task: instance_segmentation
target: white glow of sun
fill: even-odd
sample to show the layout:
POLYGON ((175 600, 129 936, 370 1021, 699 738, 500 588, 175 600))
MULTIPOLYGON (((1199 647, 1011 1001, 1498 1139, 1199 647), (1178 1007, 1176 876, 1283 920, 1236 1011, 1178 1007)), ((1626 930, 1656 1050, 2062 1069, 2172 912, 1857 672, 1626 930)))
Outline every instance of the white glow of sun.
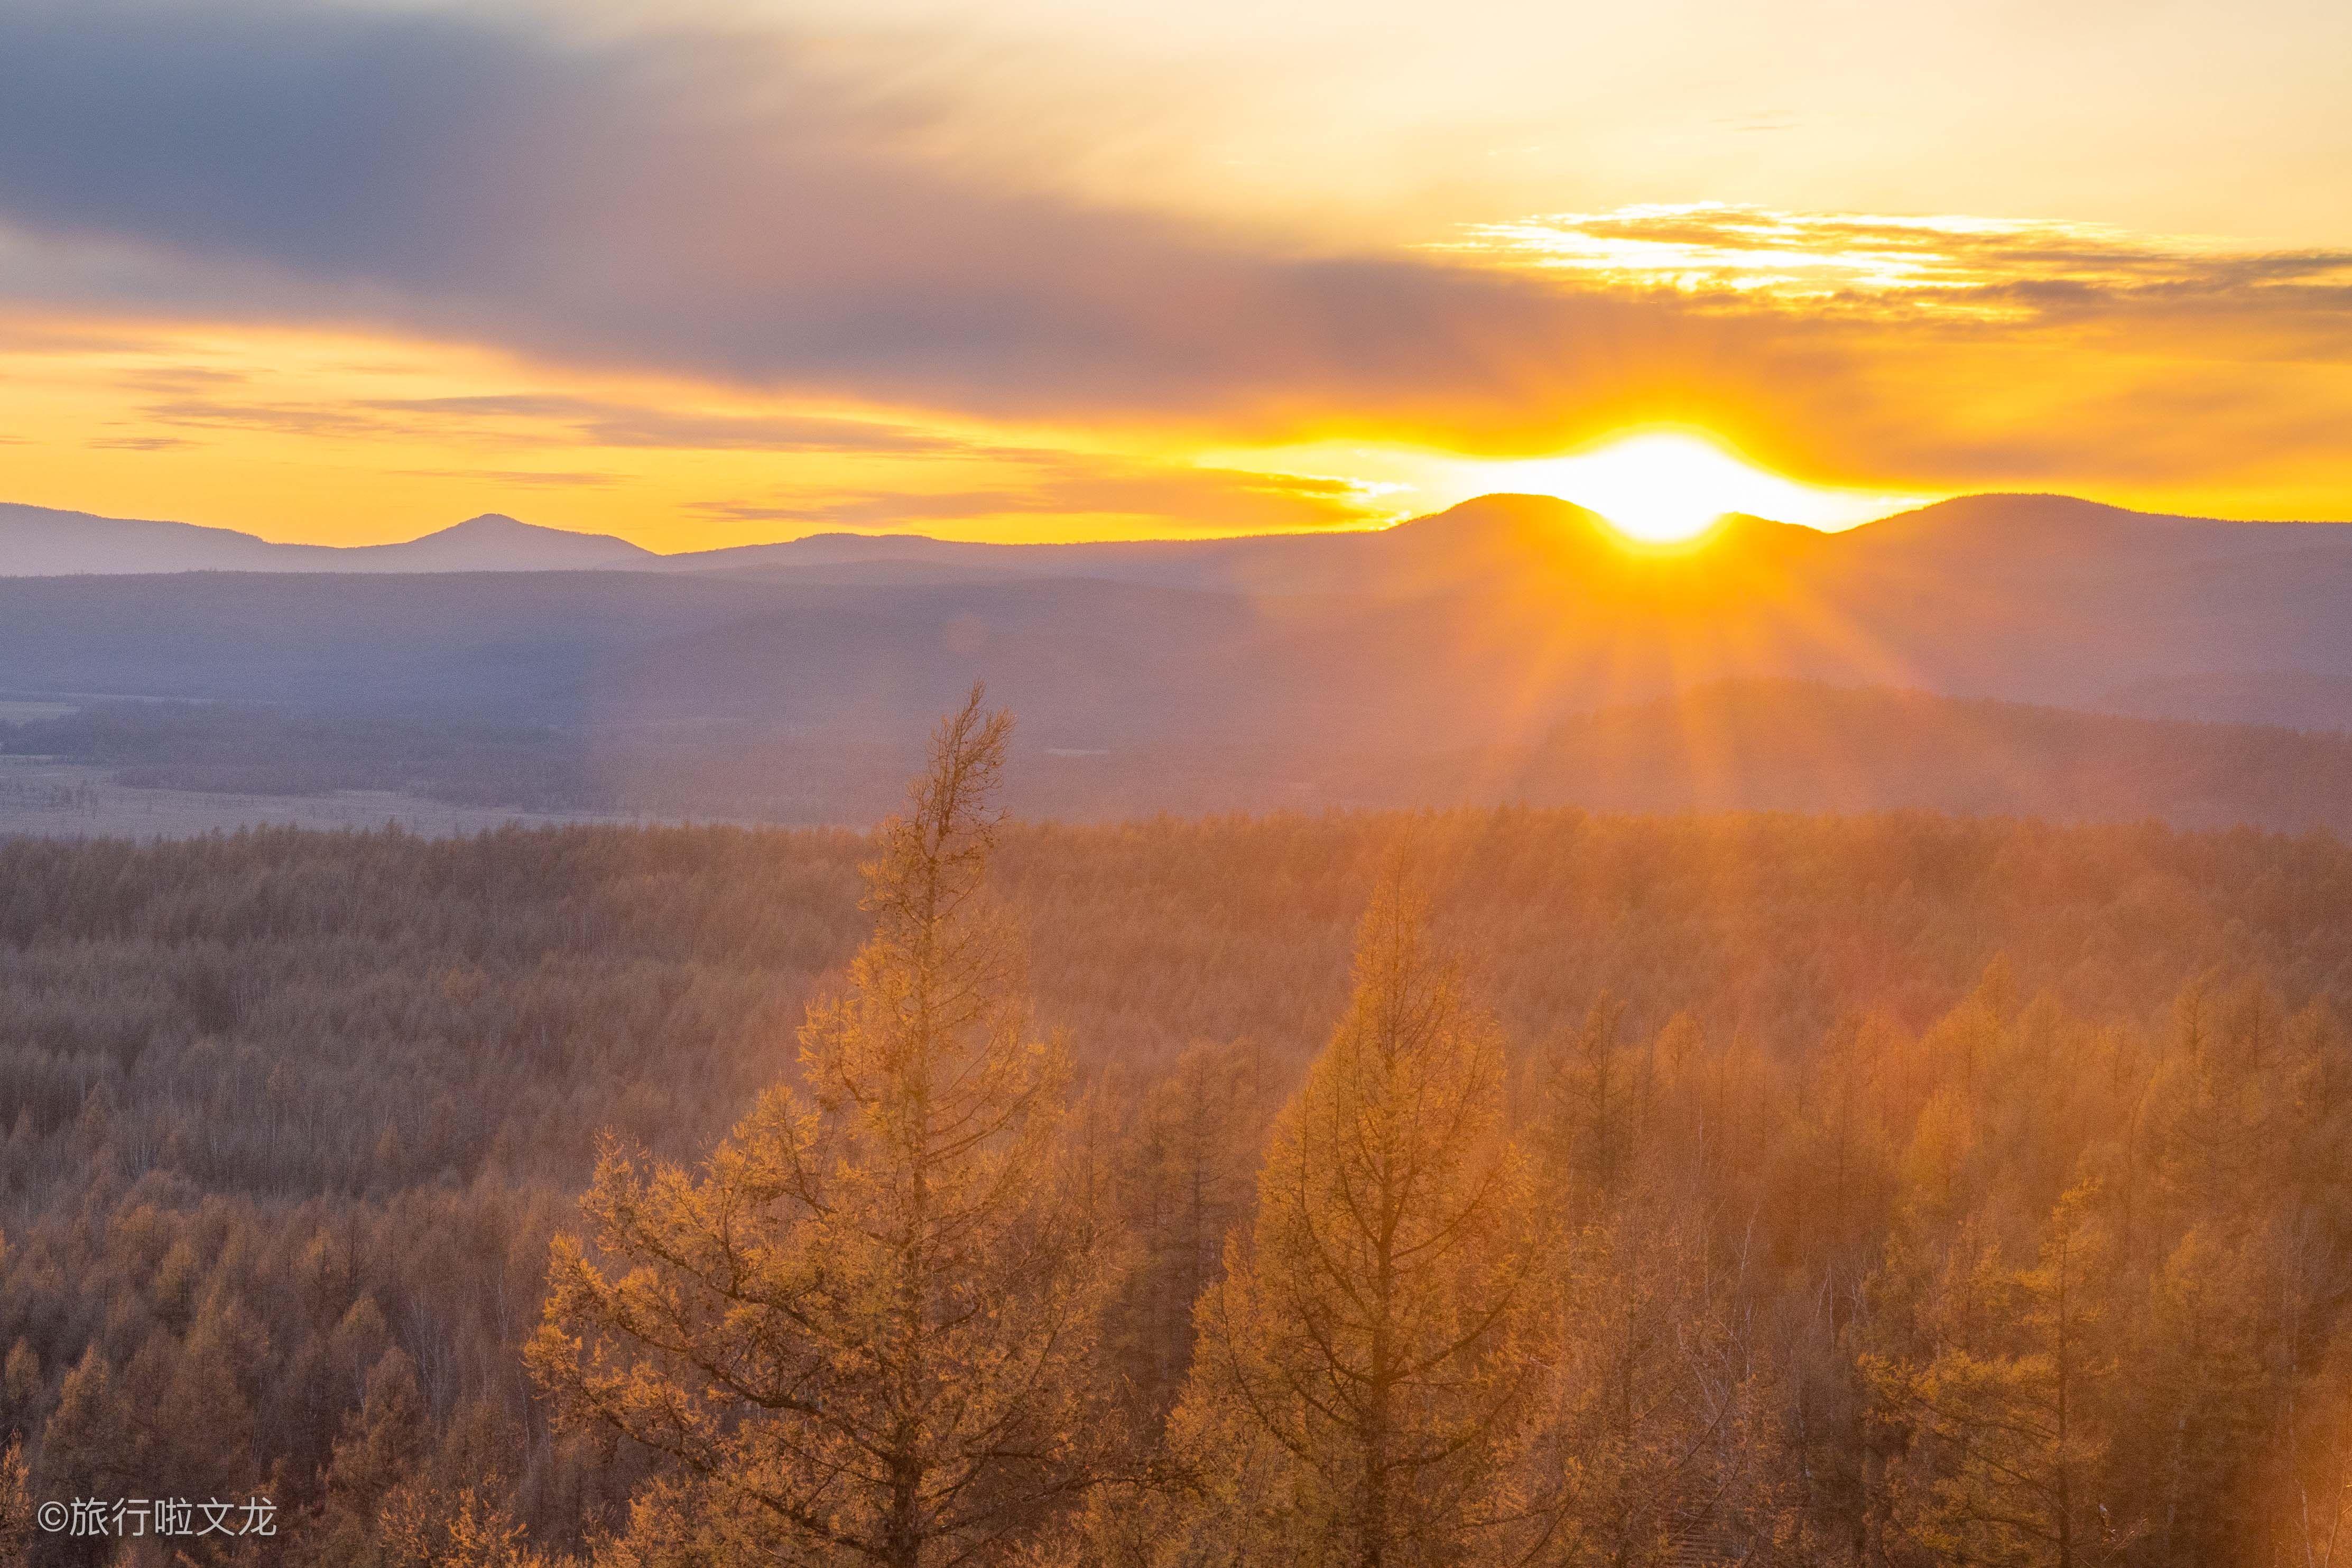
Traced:
POLYGON ((1668 544, 1696 539, 1727 514, 1744 513, 1828 529, 1850 526, 1912 503, 1911 497, 1821 489, 1759 469, 1702 435, 1682 431, 1653 431, 1627 434, 1570 455, 1496 465, 1494 487, 1557 496, 1601 515, 1629 538, 1642 543, 1668 544))

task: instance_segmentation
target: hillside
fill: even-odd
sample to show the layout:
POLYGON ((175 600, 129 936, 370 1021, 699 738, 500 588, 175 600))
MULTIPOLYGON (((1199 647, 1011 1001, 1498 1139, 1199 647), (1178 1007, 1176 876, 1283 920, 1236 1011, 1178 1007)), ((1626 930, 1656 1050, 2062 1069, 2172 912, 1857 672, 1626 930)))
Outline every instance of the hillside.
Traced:
POLYGON ((2334 733, 2352 723, 2352 527, 2148 517, 2058 497, 1967 497, 1835 536, 1738 517, 1690 551, 1628 551, 1594 516, 1543 497, 1493 497, 1380 533, 1128 545, 989 546, 834 536, 761 549, 756 565, 702 570, 621 544, 482 517, 412 544, 330 553, 367 569, 0 578, 0 696, 88 704, 164 698, 208 706, 173 717, 130 710, 72 739, 10 744, 107 768, 117 780, 242 790, 416 788, 472 805, 734 814, 780 821, 863 821, 885 808, 906 743, 978 678, 1023 717, 1023 741, 1041 758, 1023 809, 1072 814, 1528 800, 1634 808, 1928 809, 2344 829, 2352 776, 2334 733), (519 570, 560 549, 578 570, 519 570), (2284 726, 2242 733, 2161 722, 2284 726), (1841 686, 1919 695, 1840 697, 1841 686))
MULTIPOLYGON (((923 541, 805 541, 813 559, 793 570, 362 573, 356 572, 0 579, 0 691, 318 701, 417 695, 526 707, 547 718, 618 727, 670 722, 681 703, 711 718, 876 738, 905 735, 975 675, 1003 683, 1006 699, 1074 747, 1118 744, 1145 727, 1169 741, 1281 732, 1356 746, 1409 734, 1428 746, 1529 742, 1566 715, 1721 679, 1800 677, 2085 707, 2155 683, 2207 682, 2194 717, 2274 718, 2265 705, 2233 706, 2212 682, 2252 675, 2352 680, 2352 527, 2148 518, 2050 497, 1976 497, 1834 536, 1735 518, 1704 549, 1664 557, 1624 551, 1589 514, 1542 497, 1492 497, 1381 533, 1135 546, 934 546, 923 541)), ((471 556, 512 563, 518 527, 484 520, 394 551, 391 565, 471 556)), ((604 559, 604 544, 558 534, 586 565, 604 559)))
MULTIPOLYGON (((1846 1539, 1905 1496, 1874 1436, 1909 1407, 1868 1377, 1874 1359, 1936 1357, 1956 1320, 2027 1375, 2039 1363, 2032 1269, 2062 1198, 2084 1182, 2109 1264, 2082 1324, 2095 1367, 2074 1408, 2112 1445, 2098 1496, 2126 1528, 2169 1509, 2199 1540, 2294 1542, 2296 1464, 2347 1450, 2341 1368, 2352 1236, 2334 1176, 2352 1150, 2342 1017, 2352 1005, 2352 861, 2335 841, 1919 818, 1633 820, 1493 812, 1017 829, 1001 847, 994 885, 1029 938, 1039 1026, 1069 1040, 1085 1090, 1068 1131, 1134 1270, 1108 1309, 1099 1363, 1139 1444, 1154 1435, 1192 1358, 1192 1306, 1228 1225, 1247 1228, 1265 1127, 1347 1006, 1350 935, 1382 865, 1406 843, 1432 885, 1432 924, 1501 1031, 1520 1137, 1576 1243, 1557 1260, 1569 1390, 1606 1389, 1607 1405, 1559 1402, 1559 1442, 1625 1458, 1572 1495, 1578 1521, 1656 1503, 1748 1530, 1846 1539), (2298 1444, 2240 1443, 2176 1477, 2161 1457, 2208 1427, 2296 1431, 2298 1444), (1624 1386, 1643 1395, 1607 1448, 1624 1386), (1731 1404, 1737 1443, 1709 1440, 1731 1404)), ((601 1132, 693 1164, 782 1071, 805 1002, 832 985, 862 930, 854 835, 580 829, 436 843, 403 834, 268 833, 163 845, 0 843, 0 1111, 11 1214, 0 1272, 0 1419, 31 1441, 35 1496, 86 1495, 129 1460, 159 1494, 273 1497, 288 1564, 324 1568, 382 1528, 393 1486, 493 1504, 551 1552, 621 1525, 645 1456, 554 1434, 521 1369, 557 1230, 571 1230, 601 1132)))

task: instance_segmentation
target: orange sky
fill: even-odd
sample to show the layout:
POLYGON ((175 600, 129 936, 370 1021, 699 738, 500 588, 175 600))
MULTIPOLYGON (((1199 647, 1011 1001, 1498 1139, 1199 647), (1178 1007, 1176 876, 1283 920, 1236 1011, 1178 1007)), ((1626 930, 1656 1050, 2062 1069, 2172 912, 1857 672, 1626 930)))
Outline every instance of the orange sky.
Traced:
POLYGON ((1626 431, 1691 430, 1756 472, 1725 468, 1726 502, 1831 527, 1961 490, 2060 490, 2153 509, 2240 517, 2352 517, 2352 137, 2327 61, 2352 57, 2352 20, 2340 5, 1775 7, 1682 0, 1630 16, 1554 6, 1384 6, 1319 7, 844 5, 140 6, 100 2, 0 16, 0 499, 233 526, 279 538, 351 544, 405 538, 487 509, 678 550, 852 527, 1008 539, 1361 527, 1498 488, 1601 486, 1588 454, 1626 431))

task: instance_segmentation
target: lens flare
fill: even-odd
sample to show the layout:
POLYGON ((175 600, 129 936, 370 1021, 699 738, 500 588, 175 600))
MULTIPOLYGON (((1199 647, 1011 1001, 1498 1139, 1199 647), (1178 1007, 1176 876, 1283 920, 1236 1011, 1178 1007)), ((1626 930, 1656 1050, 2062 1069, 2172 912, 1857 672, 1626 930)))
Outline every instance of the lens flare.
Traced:
POLYGON ((1686 431, 1652 431, 1627 434, 1569 455, 1496 465, 1494 487, 1553 495, 1599 513, 1633 541, 1663 545, 1696 539, 1728 513, 1747 513, 1820 528, 1843 528, 1911 504, 1911 498, 1820 489, 1759 469, 1707 438, 1686 431))

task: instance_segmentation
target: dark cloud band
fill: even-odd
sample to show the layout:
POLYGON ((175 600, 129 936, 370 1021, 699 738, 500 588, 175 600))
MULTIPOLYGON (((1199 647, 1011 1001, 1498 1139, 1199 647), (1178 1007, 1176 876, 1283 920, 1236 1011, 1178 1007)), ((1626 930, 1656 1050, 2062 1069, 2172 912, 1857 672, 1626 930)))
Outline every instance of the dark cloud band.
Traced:
POLYGON ((677 37, 596 48, 444 16, 103 5, 15 8, 0 17, 0 221, 41 239, 134 247, 148 264, 83 278, 123 304, 373 320, 508 344, 530 351, 1003 414, 1278 415, 1344 402, 1453 418, 1481 405, 1505 416, 1542 403, 1562 380, 1598 382, 1674 350, 1682 325, 1661 313, 1486 269, 1415 259, 1270 256, 1217 242, 1178 223, 959 181, 893 152, 889 118, 802 72, 782 44, 677 37))
MULTIPOLYGON (((2015 375, 1988 357, 2038 329, 2242 334, 2249 358, 2342 354, 2352 301, 2312 260, 2162 269, 2097 252, 2108 277, 2069 277, 2046 248, 2009 288, 2019 322, 1920 322, 1899 303, 1801 310, 1549 275, 1477 256, 1284 255, 1162 215, 1100 209, 942 167, 914 153, 908 110, 865 98, 808 68, 785 38, 679 34, 591 43, 489 19, 284 6, 35 3, 0 8, 0 291, 22 304, 356 324, 499 346, 551 361, 660 371, 902 409, 1286 442, 1362 431, 1476 453, 1543 451, 1604 423, 1695 417, 1819 477, 1962 484, 2022 476, 1982 467, 1988 455, 2059 440, 2040 408, 2001 409, 2015 375), (1972 354, 1967 377, 1943 377, 1944 362, 1972 354)), ((926 447, 921 434, 752 423, 698 430, 576 410, 606 443, 926 447)), ((2127 354, 2075 360, 2144 449, 2177 463, 2188 449, 2166 435, 2174 390, 2147 379, 2140 341, 2127 354)), ((2221 420, 2253 432, 2284 418, 2251 374, 2221 420)), ((2088 427, 2047 468, 2097 473, 2088 427)))

